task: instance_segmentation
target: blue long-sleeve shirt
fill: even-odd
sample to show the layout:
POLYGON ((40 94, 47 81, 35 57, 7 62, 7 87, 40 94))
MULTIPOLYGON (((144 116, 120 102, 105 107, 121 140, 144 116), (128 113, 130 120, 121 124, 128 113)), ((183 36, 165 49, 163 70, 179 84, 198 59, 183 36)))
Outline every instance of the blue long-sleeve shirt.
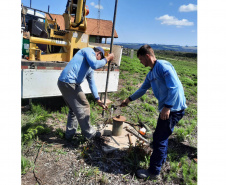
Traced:
POLYGON ((79 85, 83 82, 85 78, 87 79, 90 89, 96 100, 100 99, 98 93, 94 78, 94 70, 104 66, 107 62, 106 58, 99 60, 96 59, 96 55, 93 49, 91 48, 84 48, 80 50, 74 55, 74 56, 64 69, 61 74, 59 78, 60 81, 68 83, 75 83, 79 85))
POLYGON ((173 112, 182 110, 186 108, 187 108, 183 87, 172 64, 167 61, 163 60, 157 60, 152 70, 148 73, 144 82, 142 85, 134 94, 129 97, 132 101, 137 99, 145 94, 147 90, 151 87, 153 91, 155 96, 158 100, 158 110, 160 111, 165 107, 169 108, 173 112))

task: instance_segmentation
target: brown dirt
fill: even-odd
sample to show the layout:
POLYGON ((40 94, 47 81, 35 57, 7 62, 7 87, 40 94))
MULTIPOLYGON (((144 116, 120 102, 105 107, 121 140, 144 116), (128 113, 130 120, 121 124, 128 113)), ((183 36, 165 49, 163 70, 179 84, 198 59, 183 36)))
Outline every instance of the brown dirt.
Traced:
MULTIPOLYGON (((89 142, 87 140, 85 143, 78 145, 78 142, 82 140, 82 136, 79 135, 70 142, 56 137, 51 134, 43 135, 39 137, 39 141, 35 142, 24 154, 28 159, 35 162, 35 168, 30 168, 28 172, 21 177, 22 183, 23 185, 40 184, 59 185, 65 184, 79 184, 77 185, 86 184, 180 184, 180 182, 165 183, 165 176, 169 172, 170 166, 168 161, 165 163, 162 169, 159 180, 155 182, 150 180, 145 181, 136 178, 134 173, 136 169, 126 163, 124 158, 129 152, 143 152, 138 148, 133 148, 132 151, 129 150, 115 151, 109 154, 105 154, 101 149, 104 139, 97 140, 89 142), (95 176, 94 172, 98 167, 99 169, 95 176), (38 143, 41 148, 36 147, 38 143)), ((169 141, 169 149, 173 149, 178 152, 178 156, 181 154, 188 153, 188 155, 191 159, 196 158, 196 149, 181 143, 177 143, 172 137, 169 141)))

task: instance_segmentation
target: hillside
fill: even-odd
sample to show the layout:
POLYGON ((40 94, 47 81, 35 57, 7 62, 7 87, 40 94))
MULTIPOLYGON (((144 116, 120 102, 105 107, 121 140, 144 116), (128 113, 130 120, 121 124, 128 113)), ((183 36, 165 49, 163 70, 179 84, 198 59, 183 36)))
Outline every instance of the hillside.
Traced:
MULTIPOLYGON (((155 50, 164 50, 175 51, 184 52, 193 53, 197 53, 197 46, 186 46, 174 45, 170 45, 154 44, 150 44, 151 47, 155 50)), ((146 43, 121 43, 117 42, 113 44, 118 45, 120 45, 124 47, 125 48, 133 49, 137 50, 138 49, 143 45, 146 43)))

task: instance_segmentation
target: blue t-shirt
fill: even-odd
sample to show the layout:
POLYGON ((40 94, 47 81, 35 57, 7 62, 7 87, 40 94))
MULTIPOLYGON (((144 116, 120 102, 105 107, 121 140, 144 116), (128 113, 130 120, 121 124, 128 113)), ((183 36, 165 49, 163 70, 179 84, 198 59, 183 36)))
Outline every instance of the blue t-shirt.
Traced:
POLYGON ((158 100, 158 110, 161 111, 164 107, 168 107, 173 112, 182 110, 187 108, 186 101, 182 84, 179 79, 175 70, 171 63, 167 61, 163 60, 157 60, 152 70, 148 73, 144 82, 140 88, 132 95, 131 94, 130 98, 132 101, 137 99, 145 94, 147 90, 151 87, 155 96, 158 100))
POLYGON ((100 98, 99 97, 98 93, 94 79, 94 70, 103 67, 107 62, 106 58, 99 60, 96 59, 96 55, 93 49, 88 47, 82 49, 78 51, 64 69, 61 74, 59 78, 60 81, 68 83, 75 83, 80 85, 84 80, 86 78, 88 82, 90 89, 96 100, 100 98))

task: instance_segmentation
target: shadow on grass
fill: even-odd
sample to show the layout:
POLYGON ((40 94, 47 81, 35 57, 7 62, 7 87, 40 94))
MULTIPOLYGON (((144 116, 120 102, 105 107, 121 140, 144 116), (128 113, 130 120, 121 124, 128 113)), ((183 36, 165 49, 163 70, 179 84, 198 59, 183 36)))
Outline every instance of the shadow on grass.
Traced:
POLYGON ((121 150, 116 150, 112 152, 107 154, 103 152, 102 148, 105 144, 105 140, 102 138, 89 141, 87 140, 80 134, 76 136, 70 141, 68 141, 64 138, 60 138, 56 131, 52 131, 47 134, 41 134, 38 136, 41 141, 47 144, 61 145, 63 149, 72 150, 76 149, 80 151, 78 155, 78 160, 83 159, 86 164, 94 169, 96 167, 101 171, 106 173, 110 173, 116 175, 120 175, 124 176, 131 175, 133 176, 136 170, 139 169, 139 165, 141 161, 145 161, 145 154, 143 150, 139 147, 135 147, 128 149, 121 150))
POLYGON ((177 161, 179 161, 181 157, 185 156, 185 155, 189 157, 190 159, 197 158, 197 148, 190 146, 186 143, 184 142, 179 142, 175 139, 177 138, 171 138, 169 139, 168 148, 168 154, 172 153, 176 153, 177 154, 177 158, 175 158, 179 160, 177 161))

